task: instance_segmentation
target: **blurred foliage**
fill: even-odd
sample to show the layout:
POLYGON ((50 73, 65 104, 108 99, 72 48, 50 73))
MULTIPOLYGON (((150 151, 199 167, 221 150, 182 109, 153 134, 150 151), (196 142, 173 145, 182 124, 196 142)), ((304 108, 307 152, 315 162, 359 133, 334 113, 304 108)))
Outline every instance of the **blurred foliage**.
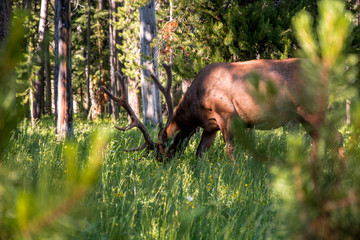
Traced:
MULTIPOLYGON (((111 135, 108 131, 100 131, 107 134, 95 133, 90 147, 88 160, 80 163, 76 161, 76 144, 67 142, 61 155, 66 164, 67 174, 61 175, 66 179, 60 184, 48 180, 53 172, 50 167, 41 165, 41 170, 35 169, 40 159, 24 158, 30 165, 28 169, 18 164, 20 159, 9 157, 9 149, 13 149, 13 152, 21 152, 25 142, 7 146, 16 133, 22 132, 26 134, 26 129, 15 129, 24 117, 21 98, 17 101, 16 96, 24 97, 25 87, 28 86, 29 80, 34 72, 32 66, 32 40, 24 48, 26 36, 31 33, 26 31, 28 24, 32 22, 24 12, 14 14, 10 33, 6 42, 0 48, 0 161, 0 239, 30 239, 42 237, 54 237, 54 233, 50 229, 57 224, 61 226, 62 231, 60 235, 67 235, 71 226, 77 221, 64 218, 86 195, 97 180, 102 164, 103 152, 111 135)), ((51 132, 52 139, 43 139, 45 144, 50 144, 47 140, 51 140, 55 146, 63 144, 56 141, 55 133, 51 132)), ((32 139, 21 139, 30 143, 32 139)))
POLYGON ((24 39, 24 30, 23 26, 24 20, 18 13, 14 18, 14 19, 7 41, 2 45, 0 45, 0 87, 1 85, 0 92, 0 161, 1 159, 3 150, 8 141, 9 135, 24 115, 20 106, 16 107, 16 92, 18 91, 15 76, 15 68, 19 61, 22 59, 23 55, 21 51, 19 51, 19 46, 23 45, 24 39))
MULTIPOLYGON (((357 79, 358 67, 358 57, 352 53, 351 43, 348 39, 353 31, 353 16, 350 11, 346 10, 344 2, 338 1, 323 0, 318 3, 319 14, 315 20, 308 11, 302 11, 296 15, 293 21, 295 32, 300 48, 298 52, 299 56, 304 58, 302 69, 302 78, 306 86, 303 102, 307 111, 320 115, 325 114, 326 117, 319 122, 315 130, 319 132, 320 137, 312 140, 312 144, 309 151, 306 143, 306 139, 302 136, 290 134, 287 139, 287 156, 285 161, 278 158, 271 170, 274 179, 272 185, 279 198, 275 204, 278 211, 282 235, 286 239, 356 239, 360 234, 360 223, 358 218, 360 211, 360 200, 359 178, 360 166, 358 125, 360 116, 358 102, 353 113, 353 123, 349 130, 346 134, 350 134, 345 143, 345 157, 338 155, 336 147, 336 139, 333 126, 342 126, 345 112, 342 108, 335 107, 337 101, 343 101, 345 97, 359 100, 358 92, 354 83, 357 79), (325 100, 325 104, 320 103, 325 100)), ((253 152, 254 157, 262 160, 272 158, 261 154, 254 143, 243 136, 244 132, 241 123, 237 123, 237 135, 242 134, 239 138, 245 147, 253 152)))
MULTIPOLYGON (((109 130, 99 129, 88 132, 86 137, 87 141, 84 146, 73 142, 58 142, 55 135, 55 129, 49 131, 42 126, 31 127, 27 122, 23 122, 19 128, 12 135, 10 140, 14 145, 7 147, 6 156, 0 172, 0 239, 42 239, 46 238, 71 239, 77 234, 80 228, 86 224, 83 219, 90 210, 79 207, 80 204, 92 190, 100 176, 103 159, 110 137, 109 130), (31 146, 30 149, 24 146, 31 146)), ((42 122, 47 127, 52 120, 45 118, 42 122)), ((81 141, 80 135, 76 132, 78 141, 81 141)))

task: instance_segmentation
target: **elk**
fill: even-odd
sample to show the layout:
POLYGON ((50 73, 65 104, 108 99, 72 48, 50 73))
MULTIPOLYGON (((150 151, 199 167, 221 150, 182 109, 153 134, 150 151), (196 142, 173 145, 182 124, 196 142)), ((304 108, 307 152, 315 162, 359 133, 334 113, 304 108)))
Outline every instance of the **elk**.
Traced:
MULTIPOLYGON (((134 151, 146 148, 150 150, 158 150, 158 160, 171 157, 175 152, 179 151, 181 147, 193 134, 198 126, 204 129, 195 155, 200 156, 209 148, 216 136, 216 133, 220 130, 227 147, 228 154, 233 155, 234 145, 231 124, 234 118, 239 117, 244 123, 246 127, 262 130, 274 129, 282 126, 291 120, 296 119, 302 124, 310 136, 314 139, 317 133, 316 129, 318 118, 315 113, 309 112, 303 102, 306 95, 305 84, 300 73, 301 69, 300 65, 302 60, 294 58, 285 60, 254 60, 242 62, 226 63, 215 63, 208 65, 196 76, 188 90, 178 105, 174 114, 171 94, 172 76, 171 65, 163 64, 167 75, 167 87, 162 86, 155 76, 151 75, 154 82, 165 97, 169 115, 165 127, 159 131, 158 143, 153 142, 144 125, 134 113, 127 100, 127 94, 125 82, 126 76, 122 76, 116 71, 116 75, 120 81, 122 94, 121 98, 116 97, 103 87, 100 88, 113 100, 119 104, 127 111, 131 118, 130 125, 124 128, 116 127, 117 129, 125 131, 137 126, 144 135, 145 143, 138 147, 127 151, 134 151), (259 92, 269 84, 276 89, 265 101, 258 101, 255 90, 256 86, 259 92), (258 86, 251 83, 250 79, 254 77, 254 73, 258 78, 258 86)), ((335 130, 335 132, 340 154, 342 154, 342 134, 335 130)))

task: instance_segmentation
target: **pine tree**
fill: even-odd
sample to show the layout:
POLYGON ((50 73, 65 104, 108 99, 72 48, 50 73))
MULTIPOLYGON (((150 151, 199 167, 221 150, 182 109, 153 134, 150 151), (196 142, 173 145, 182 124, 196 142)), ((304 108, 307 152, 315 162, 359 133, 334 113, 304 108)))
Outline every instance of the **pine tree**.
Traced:
POLYGON ((96 91, 100 85, 106 85, 109 81, 109 52, 105 50, 108 49, 109 25, 109 20, 108 22, 109 15, 109 11, 105 7, 105 0, 98 0, 97 5, 94 16, 94 21, 92 31, 95 36, 94 37, 95 43, 92 44, 93 48, 92 53, 94 66, 94 70, 92 77, 92 81, 90 81, 90 88, 91 104, 92 106, 88 118, 96 119, 98 117, 105 111, 106 98, 104 94, 96 91))
MULTIPOLYGON (((113 23, 116 22, 116 11, 117 13, 116 5, 116 1, 114 0, 110 0, 109 11, 109 17, 111 21, 111 24, 109 24, 109 40, 110 60, 109 58, 110 66, 110 83, 109 88, 112 93, 112 94, 117 95, 116 80, 115 71, 117 71, 117 62, 118 62, 117 58, 116 49, 117 29, 114 25, 113 23)), ((118 109, 114 101, 110 100, 111 104, 111 107, 114 119, 118 119, 119 116, 118 109)))
POLYGON ((87 63, 86 70, 86 82, 85 99, 86 97, 85 104, 85 112, 87 116, 89 113, 91 104, 90 99, 90 81, 91 81, 90 77, 90 73, 91 49, 91 39, 90 41, 91 33, 91 0, 88 0, 87 3, 87 12, 88 10, 87 17, 87 46, 86 65, 87 63))
POLYGON ((41 2, 40 17, 38 35, 38 40, 36 50, 37 55, 36 60, 38 66, 38 70, 36 74, 35 83, 34 81, 35 94, 33 103, 32 107, 33 107, 32 113, 33 111, 32 119, 40 119, 43 113, 44 103, 44 97, 45 75, 45 52, 46 38, 45 40, 48 11, 48 0, 42 0, 41 2))
POLYGON ((135 1, 119 1, 120 5, 117 12, 117 22, 113 23, 115 27, 120 31, 121 41, 117 43, 117 47, 119 50, 118 58, 122 68, 118 70, 124 75, 128 76, 129 103, 132 107, 136 115, 140 117, 140 105, 138 99, 138 86, 140 82, 140 50, 139 27, 139 14, 138 9, 141 5, 135 1), (132 41, 128 41, 129 38, 132 41))

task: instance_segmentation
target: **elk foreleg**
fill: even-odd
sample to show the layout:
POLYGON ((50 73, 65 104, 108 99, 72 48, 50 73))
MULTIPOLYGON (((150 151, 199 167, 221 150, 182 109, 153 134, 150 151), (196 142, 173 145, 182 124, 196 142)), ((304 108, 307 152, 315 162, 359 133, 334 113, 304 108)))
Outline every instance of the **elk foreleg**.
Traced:
POLYGON ((229 128, 223 128, 221 130, 225 144, 226 144, 226 148, 228 155, 233 162, 234 160, 234 149, 235 147, 233 139, 233 135, 230 130, 229 128))
POLYGON ((199 146, 198 146, 196 155, 201 158, 203 153, 204 152, 209 149, 210 146, 214 140, 216 136, 216 131, 209 132, 204 130, 202 134, 201 140, 199 146))

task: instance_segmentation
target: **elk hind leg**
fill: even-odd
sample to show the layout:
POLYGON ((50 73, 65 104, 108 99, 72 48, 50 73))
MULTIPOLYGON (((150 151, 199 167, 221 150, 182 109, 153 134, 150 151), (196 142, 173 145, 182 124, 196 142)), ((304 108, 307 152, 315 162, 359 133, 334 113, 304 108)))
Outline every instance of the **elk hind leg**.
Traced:
MULTIPOLYGON (((314 142, 314 140, 318 140, 319 136, 319 130, 317 130, 311 122, 311 117, 304 116, 298 115, 298 118, 297 118, 304 128, 305 128, 306 132, 310 135, 314 142)), ((330 144, 333 146, 333 147, 338 149, 338 154, 339 152, 340 157, 344 157, 343 142, 342 134, 336 129, 331 125, 330 124, 329 130, 334 137, 328 139, 334 139, 333 143, 330 144)))

